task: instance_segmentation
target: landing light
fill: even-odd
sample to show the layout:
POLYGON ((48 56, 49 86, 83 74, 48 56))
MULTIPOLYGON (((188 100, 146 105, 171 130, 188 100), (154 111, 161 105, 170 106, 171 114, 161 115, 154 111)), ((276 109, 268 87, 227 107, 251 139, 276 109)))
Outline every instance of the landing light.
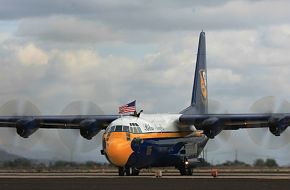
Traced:
POLYGON ((185 165, 188 165, 190 163, 187 161, 185 161, 185 165))

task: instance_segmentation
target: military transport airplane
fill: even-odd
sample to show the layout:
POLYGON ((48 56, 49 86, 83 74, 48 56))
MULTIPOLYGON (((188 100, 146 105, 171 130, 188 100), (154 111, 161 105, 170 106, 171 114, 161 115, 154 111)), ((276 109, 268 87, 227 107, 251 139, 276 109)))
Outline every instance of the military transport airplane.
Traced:
POLYGON ((118 115, 80 115, 58 116, 0 116, 0 127, 11 127, 16 128, 17 134, 24 138, 27 138, 40 128, 73 129, 78 129, 81 136, 87 139, 91 139, 102 130, 105 130, 102 141, 103 147, 101 152, 107 159, 111 163, 119 168, 119 175, 138 175, 141 168, 168 166, 173 166, 179 169, 181 175, 192 175, 192 168, 199 162, 198 158, 209 139, 213 138, 224 130, 236 130, 242 128, 268 128, 273 135, 278 136, 290 125, 290 113, 248 114, 208 114, 208 107, 207 75, 206 60, 206 53, 205 32, 200 33, 191 102, 190 106, 177 114, 152 114, 118 115))

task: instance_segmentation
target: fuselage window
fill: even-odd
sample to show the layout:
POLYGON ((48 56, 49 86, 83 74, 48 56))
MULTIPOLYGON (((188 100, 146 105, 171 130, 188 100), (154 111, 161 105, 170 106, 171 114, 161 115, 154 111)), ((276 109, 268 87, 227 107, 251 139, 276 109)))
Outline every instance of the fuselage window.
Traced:
POLYGON ((122 125, 117 125, 115 129, 115 132, 122 132, 122 125))
POLYGON ((137 127, 133 127, 133 133, 138 133, 137 129, 135 128, 137 127))

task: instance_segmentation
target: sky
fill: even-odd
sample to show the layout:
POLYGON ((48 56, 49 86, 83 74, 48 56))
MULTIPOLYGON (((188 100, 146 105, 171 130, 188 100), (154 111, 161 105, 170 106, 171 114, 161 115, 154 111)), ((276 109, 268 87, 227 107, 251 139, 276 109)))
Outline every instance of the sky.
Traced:
MULTIPOLYGON (((263 112, 262 108, 254 109, 252 105, 258 100, 267 96, 276 96, 273 111, 281 111, 280 105, 289 100, 290 66, 290 11, 290 2, 286 0, 239 0, 235 1, 221 0, 204 1, 200 0, 158 0, 125 0, 121 1, 99 0, 68 1, 64 0, 0 0, 0 89, 0 114, 4 115, 16 111, 3 109, 9 105, 24 104, 28 101, 38 108, 38 114, 53 115, 71 113, 72 103, 97 105, 97 109, 83 109, 78 112, 83 114, 94 113, 116 114, 118 106, 137 99, 137 109, 143 109, 145 113, 177 113, 189 105, 191 94, 199 33, 203 30, 206 34, 207 49, 208 83, 211 113, 246 113, 250 111, 263 112)), ((81 141, 76 131, 71 132, 54 130, 50 131, 40 130, 30 139, 25 141, 16 136, 11 129, 1 129, 0 137, 2 149, 28 157, 45 159, 88 160, 106 161, 99 153, 99 141, 89 142, 81 141)), ((286 131, 279 141, 266 131, 251 130, 232 131, 230 135, 222 135, 210 143, 208 149, 208 159, 215 163, 233 159, 237 149, 239 159, 250 163, 257 158, 274 158, 281 164, 289 164, 289 143, 282 147, 280 145, 290 132, 286 131), (256 142, 251 141, 251 136, 260 137, 256 142), (274 142, 278 144, 271 146, 268 142, 274 142), (224 141, 223 136, 227 136, 228 140, 224 141)), ((22 113, 18 107, 18 115, 22 113)), ((259 104, 271 104, 263 102, 259 104)))

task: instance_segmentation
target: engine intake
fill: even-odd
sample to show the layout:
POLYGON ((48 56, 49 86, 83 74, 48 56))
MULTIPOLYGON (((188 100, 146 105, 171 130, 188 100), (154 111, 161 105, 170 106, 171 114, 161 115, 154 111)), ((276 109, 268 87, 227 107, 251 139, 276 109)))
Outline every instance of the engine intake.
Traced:
POLYGON ((95 120, 93 119, 91 120, 83 120, 80 124, 81 128, 80 129, 80 133, 82 137, 87 139, 90 140, 102 130, 102 129, 101 125, 95 120))
POLYGON ((34 119, 21 119, 16 122, 16 130, 18 135, 24 138, 27 138, 39 129, 39 127, 34 119))
POLYGON ((212 117, 213 118, 209 118, 205 120, 201 123, 204 133, 207 137, 212 139, 221 132, 223 128, 222 127, 220 120, 218 118, 212 117))
POLYGON ((287 129, 288 125, 286 120, 285 117, 281 116, 283 117, 271 117, 269 120, 269 129, 272 134, 276 136, 279 136, 287 129))

